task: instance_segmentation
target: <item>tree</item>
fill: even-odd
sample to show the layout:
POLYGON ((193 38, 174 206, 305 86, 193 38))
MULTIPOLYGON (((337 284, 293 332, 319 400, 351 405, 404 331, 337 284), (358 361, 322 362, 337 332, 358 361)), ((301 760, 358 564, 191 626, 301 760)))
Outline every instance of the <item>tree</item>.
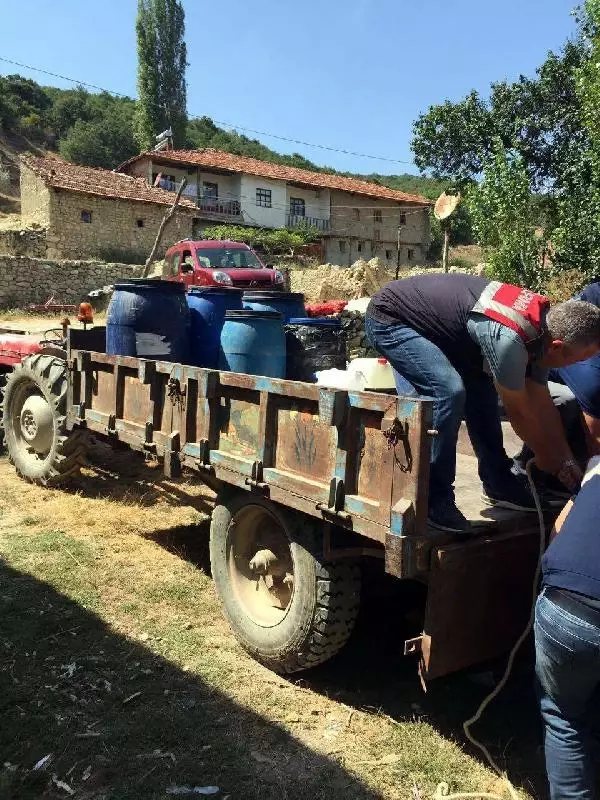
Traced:
POLYGON ((131 119, 124 111, 93 121, 78 121, 64 138, 60 140, 59 149, 60 154, 63 158, 76 164, 113 169, 126 160, 137 154, 138 150, 133 134, 131 119))
POLYGON ((168 128, 172 129, 176 148, 185 146, 187 121, 185 72, 187 64, 186 57, 184 10, 180 0, 139 0, 136 26, 138 57, 138 100, 135 119, 135 134, 137 143, 142 150, 150 149, 159 133, 168 128))
POLYGON ((522 158, 517 154, 505 150, 501 140, 497 139, 493 141, 493 154, 483 166, 483 181, 470 189, 467 200, 471 214, 473 228, 477 239, 484 249, 486 260, 489 264, 494 277, 505 282, 521 285, 536 290, 540 290, 544 275, 541 268, 543 241, 536 233, 534 222, 534 210, 527 171, 522 158))

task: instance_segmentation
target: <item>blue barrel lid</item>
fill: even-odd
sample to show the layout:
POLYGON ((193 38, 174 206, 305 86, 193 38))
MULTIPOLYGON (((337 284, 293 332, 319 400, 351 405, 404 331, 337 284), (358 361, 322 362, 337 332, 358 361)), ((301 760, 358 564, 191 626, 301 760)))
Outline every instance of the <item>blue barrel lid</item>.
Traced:
POLYGON ((229 310, 225 312, 225 320, 248 319, 272 319, 283 320, 285 316, 281 313, 276 311, 257 311, 248 309, 237 310, 229 310))
POLYGON ((304 302, 304 294, 299 292, 285 292, 275 289, 273 290, 244 290, 244 299, 251 300, 276 300, 304 302))
POLYGON ((188 289, 188 294, 219 294, 242 295, 244 290, 238 287, 220 286, 193 286, 188 289))
POLYGON ((185 292, 185 286, 182 282, 147 278, 133 278, 122 282, 114 283, 114 290, 128 290, 151 289, 155 289, 163 291, 185 292))
POLYGON ((308 317, 304 318, 291 318, 286 325, 300 325, 317 327, 341 329, 341 321, 339 318, 331 317, 308 317))

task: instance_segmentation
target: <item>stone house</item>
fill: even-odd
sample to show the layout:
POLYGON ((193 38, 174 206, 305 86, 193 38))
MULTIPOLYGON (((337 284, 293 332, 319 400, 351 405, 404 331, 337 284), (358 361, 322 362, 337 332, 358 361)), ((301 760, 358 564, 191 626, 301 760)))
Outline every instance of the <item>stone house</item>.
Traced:
MULTIPOLYGON (((36 226, 46 231, 46 257, 51 259, 96 258, 106 261, 124 261, 128 263, 143 263, 151 250, 158 228, 166 210, 173 202, 174 194, 166 189, 149 187, 146 179, 106 170, 78 166, 53 158, 21 156, 21 216, 24 224, 35 222, 36 226)), ((167 225, 158 257, 174 242, 192 236, 197 210, 196 204, 188 198, 182 198, 176 213, 167 225)))
POLYGON ((121 165, 118 171, 145 180, 147 187, 160 186, 173 193, 183 177, 187 178, 186 197, 197 209, 194 235, 199 236, 204 228, 217 222, 273 228, 293 228, 307 223, 322 232, 326 260, 334 264, 349 265, 359 258, 378 257, 390 266, 396 266, 400 244, 400 265, 423 263, 430 241, 430 201, 423 197, 394 190, 366 181, 269 163, 212 149, 181 151, 167 150, 142 153, 121 165))

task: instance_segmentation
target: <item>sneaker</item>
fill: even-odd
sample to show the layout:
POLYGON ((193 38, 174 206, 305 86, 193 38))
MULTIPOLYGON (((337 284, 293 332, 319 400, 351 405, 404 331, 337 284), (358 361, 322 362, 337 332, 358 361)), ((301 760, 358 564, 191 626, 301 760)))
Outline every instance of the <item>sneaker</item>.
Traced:
POLYGON ((536 512, 536 505, 532 494, 528 485, 520 480, 516 479, 502 492, 483 491, 482 499, 487 505, 519 511, 532 512, 536 512))
MULTIPOLYGON (((539 470, 534 463, 531 469, 532 479, 542 501, 542 505, 553 507, 563 506, 572 495, 562 483, 554 476, 539 470)), ((526 480, 526 486, 529 487, 528 479, 524 465, 515 458, 512 472, 522 480, 526 480)))
POLYGON ((452 503, 448 503, 429 509, 428 522, 431 527, 438 530, 463 534, 467 534, 471 533, 471 524, 457 507, 452 503))

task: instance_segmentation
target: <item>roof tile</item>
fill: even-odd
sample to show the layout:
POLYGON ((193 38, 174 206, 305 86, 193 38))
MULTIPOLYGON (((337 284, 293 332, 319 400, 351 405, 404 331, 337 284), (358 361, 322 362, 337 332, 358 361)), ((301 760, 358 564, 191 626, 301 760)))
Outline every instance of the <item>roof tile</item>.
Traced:
MULTIPOLYGON (((150 187, 145 178, 132 176, 99 168, 84 167, 65 162, 57 158, 23 155, 21 162, 38 174, 48 187, 73 191, 89 195, 163 205, 173 205, 174 193, 163 189, 150 187)), ((196 209, 195 203, 182 197, 179 206, 196 209)))
POLYGON ((337 175, 317 172, 261 161, 257 159, 237 155, 214 149, 207 148, 199 150, 154 151, 146 152, 123 163, 118 169, 125 170, 129 165, 149 156, 155 163, 191 165, 226 170, 237 173, 244 173, 267 178, 278 179, 319 188, 339 190, 377 198, 428 206, 432 205, 431 201, 422 196, 408 194, 369 182, 337 175))

